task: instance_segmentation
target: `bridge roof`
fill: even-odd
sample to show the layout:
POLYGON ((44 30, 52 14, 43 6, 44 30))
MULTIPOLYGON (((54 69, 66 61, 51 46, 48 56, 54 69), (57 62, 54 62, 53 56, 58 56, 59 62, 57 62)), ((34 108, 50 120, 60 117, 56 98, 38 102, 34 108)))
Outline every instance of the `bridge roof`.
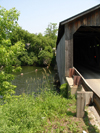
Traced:
POLYGON ((73 21, 83 16, 95 11, 99 9, 100 9, 100 4, 98 5, 93 7, 85 11, 80 13, 65 20, 60 22, 59 25, 58 35, 57 42, 57 46, 59 42, 64 33, 64 25, 73 21))

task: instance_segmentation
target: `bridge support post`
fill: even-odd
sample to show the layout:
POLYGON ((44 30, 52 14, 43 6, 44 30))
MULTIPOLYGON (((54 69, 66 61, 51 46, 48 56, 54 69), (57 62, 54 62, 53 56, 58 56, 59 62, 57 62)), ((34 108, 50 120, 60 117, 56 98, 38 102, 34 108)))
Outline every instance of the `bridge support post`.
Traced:
POLYGON ((84 116, 85 106, 87 105, 91 105, 89 104, 93 103, 93 92, 89 91, 77 91, 77 102, 76 115, 78 118, 82 118, 84 116))
POLYGON ((85 93, 81 92, 77 92, 77 102, 76 115, 78 118, 82 118, 84 116, 85 102, 85 93))

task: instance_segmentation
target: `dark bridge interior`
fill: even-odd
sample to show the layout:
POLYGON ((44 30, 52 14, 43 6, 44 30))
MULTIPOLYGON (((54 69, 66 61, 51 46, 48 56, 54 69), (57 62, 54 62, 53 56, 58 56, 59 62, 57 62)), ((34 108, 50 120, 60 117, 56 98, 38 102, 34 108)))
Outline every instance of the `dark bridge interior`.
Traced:
POLYGON ((74 49, 73 51, 74 67, 76 67, 76 68, 81 65, 93 70, 97 70, 100 71, 100 26, 82 26, 74 33, 73 38, 73 47, 74 45, 73 49, 74 49))

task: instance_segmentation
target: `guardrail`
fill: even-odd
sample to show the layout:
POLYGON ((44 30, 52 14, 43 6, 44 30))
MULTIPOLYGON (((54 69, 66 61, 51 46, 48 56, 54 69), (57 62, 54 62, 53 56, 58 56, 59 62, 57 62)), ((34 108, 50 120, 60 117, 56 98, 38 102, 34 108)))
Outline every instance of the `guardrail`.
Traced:
POLYGON ((100 97, 95 93, 91 87, 86 81, 84 78, 78 71, 74 66, 73 68, 75 71, 75 75, 82 77, 81 78, 81 83, 83 87, 85 90, 86 91, 92 91, 93 93, 93 104, 99 115, 100 115, 100 97))

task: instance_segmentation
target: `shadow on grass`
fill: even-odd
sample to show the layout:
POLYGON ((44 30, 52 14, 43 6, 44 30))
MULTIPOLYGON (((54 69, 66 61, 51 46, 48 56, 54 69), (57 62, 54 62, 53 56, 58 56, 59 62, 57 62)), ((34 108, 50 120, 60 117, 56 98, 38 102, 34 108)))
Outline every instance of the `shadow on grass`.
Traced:
POLYGON ((96 126, 91 125, 90 123, 90 119, 88 117, 88 113, 86 111, 83 119, 83 120, 85 124, 87 127, 89 133, 99 133, 99 131, 96 126))
POLYGON ((67 116, 74 116, 72 117, 76 116, 76 113, 70 112, 72 111, 68 111, 66 112, 67 116))

